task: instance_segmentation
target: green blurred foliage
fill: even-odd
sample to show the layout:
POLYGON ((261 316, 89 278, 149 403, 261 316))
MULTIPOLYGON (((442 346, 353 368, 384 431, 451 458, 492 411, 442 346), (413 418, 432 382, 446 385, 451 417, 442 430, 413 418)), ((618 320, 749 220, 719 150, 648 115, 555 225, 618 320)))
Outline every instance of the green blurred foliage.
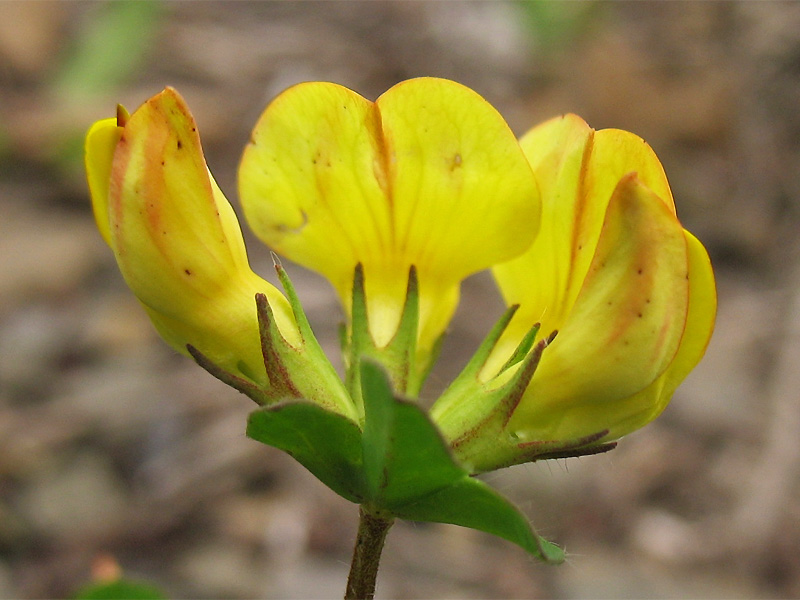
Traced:
POLYGON ((535 45, 541 51, 556 51, 566 47, 587 33, 602 17, 603 3, 592 0, 518 0, 514 3, 519 9, 523 16, 523 20, 529 31, 535 45))
POLYGON ((156 33, 163 7, 158 1, 120 0, 104 3, 93 13, 67 51, 66 58, 54 75, 51 85, 58 96, 67 101, 76 101, 86 97, 108 92, 128 80, 143 63, 148 48, 156 33))
POLYGON ((75 596, 75 600, 166 600, 167 597, 157 588, 149 584, 128 580, 121 579, 113 582, 91 584, 84 588, 75 596))
MULTIPOLYGON (((67 110, 99 95, 108 95, 131 79, 145 62, 148 50, 159 29, 163 13, 163 3, 153 0, 119 0, 101 3, 87 14, 87 19, 70 45, 65 51, 65 59, 53 73, 47 84, 51 92, 67 110)), ((73 178, 82 172, 83 140, 90 123, 78 122, 70 124, 63 130, 53 132, 53 144, 47 158, 63 176, 73 178)), ((0 138, 0 152, 3 142, 0 138)))

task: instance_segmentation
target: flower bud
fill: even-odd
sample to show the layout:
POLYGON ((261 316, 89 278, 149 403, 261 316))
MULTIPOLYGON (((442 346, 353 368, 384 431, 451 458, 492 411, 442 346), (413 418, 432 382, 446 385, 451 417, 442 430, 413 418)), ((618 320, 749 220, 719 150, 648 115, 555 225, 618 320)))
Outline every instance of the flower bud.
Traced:
MULTIPOLYGON (((275 387, 275 374, 267 372, 256 304, 256 294, 265 296, 270 314, 285 350, 303 351, 305 340, 291 305, 278 289, 252 272, 248 264, 244 242, 235 213, 210 174, 204 158, 195 121, 182 98, 170 87, 149 100, 130 116, 121 109, 117 118, 98 121, 87 133, 85 163, 97 227, 113 251, 125 281, 143 305, 161 336, 177 351, 203 358, 206 366, 264 392, 274 401, 287 392, 287 384, 275 387)), ((312 385, 294 385, 295 395, 320 395, 325 403, 345 406, 350 402, 337 378, 328 377, 333 371, 324 356, 307 368, 308 373, 281 374, 284 384, 289 377, 312 385), (315 369, 323 369, 327 384, 320 390, 312 383, 319 374, 315 369)))

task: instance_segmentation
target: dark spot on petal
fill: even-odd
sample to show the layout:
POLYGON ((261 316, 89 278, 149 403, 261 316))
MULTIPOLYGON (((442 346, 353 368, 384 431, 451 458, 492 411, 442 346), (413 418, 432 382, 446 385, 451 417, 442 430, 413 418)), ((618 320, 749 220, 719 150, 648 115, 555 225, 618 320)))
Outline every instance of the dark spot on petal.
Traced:
POLYGON ((643 273, 643 269, 641 268, 640 268, 637 270, 637 274, 641 275, 643 273))
POLYGON ((182 149, 183 145, 181 140, 178 140, 177 143, 177 149, 182 149))
POLYGON ((273 229, 282 233, 298 234, 304 229, 308 222, 308 216, 305 211, 301 211, 301 215, 304 221, 297 227, 290 227, 285 224, 277 224, 272 226, 273 229))
POLYGON ((193 275, 192 274, 191 270, 187 268, 185 268, 184 271, 185 274, 189 276, 193 275))

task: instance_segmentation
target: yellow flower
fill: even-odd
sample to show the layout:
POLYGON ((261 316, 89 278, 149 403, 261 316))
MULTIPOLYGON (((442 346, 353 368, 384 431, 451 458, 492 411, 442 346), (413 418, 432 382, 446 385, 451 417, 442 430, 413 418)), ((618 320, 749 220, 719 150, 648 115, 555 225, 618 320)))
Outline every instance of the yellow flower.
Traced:
POLYGON ((536 182, 517 140, 500 115, 478 94, 452 81, 422 77, 400 83, 372 102, 345 88, 331 83, 302 83, 282 93, 267 108, 256 126, 239 168, 239 189, 245 215, 255 233, 279 253, 324 275, 333 284, 349 314, 351 306, 355 267, 363 266, 369 329, 376 347, 384 347, 395 337, 403 310, 410 267, 415 266, 419 285, 418 363, 423 371, 432 359, 435 343, 447 326, 458 302, 460 281, 466 276, 521 254, 535 238, 540 209, 536 182))
POLYGON ((566 115, 533 128, 520 142, 536 174, 542 196, 541 234, 522 256, 494 268, 494 274, 506 302, 520 307, 477 375, 483 390, 499 388, 511 379, 519 367, 508 368, 507 362, 534 323, 541 323, 538 336, 546 340, 555 330, 558 334, 544 350, 531 380, 494 424, 493 451, 484 451, 477 432, 491 420, 484 414, 479 428, 468 398, 446 393, 431 412, 466 461, 479 471, 562 453, 591 451, 650 422, 665 408, 675 389, 702 357, 713 329, 716 307, 715 283, 708 255, 698 240, 680 226, 666 176, 652 149, 636 135, 616 129, 594 131, 576 115, 566 115))
MULTIPOLYGON (((305 343, 289 302, 276 288, 252 272, 248 264, 244 242, 235 213, 207 169, 195 121, 183 99, 170 87, 146 102, 130 116, 121 108, 116 119, 99 120, 88 131, 85 148, 85 164, 97 227, 113 251, 126 282, 144 306, 162 337, 179 352, 189 354, 189 346, 218 369, 268 391, 276 387, 275 377, 266 372, 256 307, 256 294, 265 295, 283 344, 301 353, 305 343)), ((328 394, 326 403, 344 406, 349 402, 343 390, 328 394)), ((307 395, 314 396, 314 391, 306 386, 307 395)))

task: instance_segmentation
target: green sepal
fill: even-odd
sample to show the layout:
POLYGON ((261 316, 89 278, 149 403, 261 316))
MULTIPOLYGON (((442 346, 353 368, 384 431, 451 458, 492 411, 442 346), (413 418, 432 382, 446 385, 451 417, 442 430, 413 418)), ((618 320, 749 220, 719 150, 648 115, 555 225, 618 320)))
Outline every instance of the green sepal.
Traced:
MULTIPOLYGON (((541 327, 539 323, 535 323, 523 338, 511 356, 501 368, 499 373, 501 373, 523 360, 529 353, 532 347, 541 327)), ((517 310, 519 305, 513 305, 506 313, 510 319, 517 310)), ((503 326, 503 330, 507 325, 507 321, 503 326)), ((549 344, 551 340, 549 338, 547 342, 549 344)), ((496 341, 491 345, 493 346, 496 341)))
POLYGON ((291 347, 279 331, 272 309, 265 294, 259 292, 255 297, 256 308, 263 361, 269 381, 270 391, 273 401, 286 397, 298 398, 302 396, 292 378, 290 366, 286 364, 285 356, 291 351, 291 347))
POLYGON ((571 440, 520 442, 516 444, 518 451, 513 460, 501 466, 511 466, 533 461, 584 456, 599 454, 613 450, 617 445, 617 441, 605 442, 600 441, 609 434, 609 430, 605 429, 583 437, 571 440))
POLYGON ((314 334, 309 321, 293 285, 277 254, 271 252, 274 267, 290 305, 297 326, 305 347, 312 350, 316 353, 323 354, 323 350, 316 338, 314 334))
POLYGON ((256 296, 257 309, 264 357, 268 375, 272 378, 276 374, 288 396, 298 398, 302 397, 312 399, 317 403, 353 419, 358 419, 358 410, 345 388, 337 372, 328 359, 315 336, 298 296, 290 279, 274 251, 272 255, 274 266, 291 308, 302 342, 301 348, 294 348, 284 339, 278 328, 265 295, 260 294, 256 296), (273 360, 269 354, 276 354, 273 360))
MULTIPOLYGON (((460 374, 450 385, 449 389, 468 383, 471 385, 473 381, 477 379, 482 369, 486 363, 492 351, 518 309, 520 305, 516 304, 508 307, 478 348, 460 374)), ((529 350, 540 326, 538 323, 533 326, 512 355, 500 371, 501 372, 518 362, 529 350)))
POLYGON ((342 342, 343 350, 343 355, 346 359, 346 368, 345 385, 355 403, 363 422, 363 404, 360 381, 360 357, 366 353, 374 354, 375 347, 369 329, 364 283, 363 266, 359 263, 355 269, 352 293, 352 302, 349 338, 345 335, 346 343, 342 342))
POLYGON ((463 370, 434 404, 429 413, 450 445, 459 462, 475 474, 539 460, 574 457, 603 453, 616 447, 616 442, 604 442, 609 430, 599 431, 582 438, 571 440, 543 440, 523 441, 507 428, 510 419, 533 377, 543 353, 556 337, 556 331, 536 342, 540 327, 538 323, 532 326, 505 364, 487 381, 482 380, 482 372, 492 351, 516 312, 518 305, 511 305, 497 322, 463 370))
POLYGON ((359 263, 355 269, 352 294, 351 327, 349 338, 345 335, 343 347, 348 360, 347 387, 353 397, 359 399, 361 381, 359 373, 361 357, 368 357, 382 364, 389 374, 395 390, 411 397, 416 397, 438 354, 441 345, 439 340, 423 364, 418 364, 417 339, 419 320, 419 293, 417 273, 414 264, 410 267, 404 304, 397 330, 387 345, 380 348, 376 346, 369 330, 364 273, 363 266, 359 263))
POLYGON ((187 343, 187 350, 197 364, 213 376, 225 384, 244 394, 261 406, 269 405, 273 401, 272 397, 267 391, 250 381, 226 371, 217 365, 192 345, 187 343))
POLYGON ((469 362, 431 408, 431 416, 449 442, 460 462, 470 469, 473 474, 508 466, 508 454, 513 454, 517 447, 517 440, 506 431, 506 426, 532 378, 544 350, 552 340, 552 336, 533 344, 540 327, 538 323, 533 325, 509 359, 494 378, 506 378, 501 384, 491 386, 481 380, 481 373, 492 351, 516 312, 518 305, 510 306, 487 336, 469 362))
POLYGON ((356 423, 344 416, 311 402, 290 400, 254 411, 249 415, 246 433, 252 439, 287 452, 327 486, 342 497, 355 503, 361 503, 365 497, 365 485, 363 472, 361 431, 356 423))
POLYGON ((293 286, 277 256, 273 253, 274 265, 289 302, 301 342, 295 347, 285 339, 279 328, 266 295, 262 293, 255 293, 255 304, 262 356, 268 381, 263 387, 249 380, 224 370, 191 345, 187 345, 188 352, 202 368, 224 383, 243 393, 262 406, 269 406, 288 399, 309 400, 343 415, 355 421, 359 418, 359 413, 337 373, 325 354, 314 334, 293 286))
POLYGON ((365 359, 360 366, 366 419, 362 438, 367 502, 372 506, 404 519, 455 524, 495 534, 520 546, 541 560, 552 563, 564 561, 563 552, 556 546, 542 539, 533 532, 526 517, 507 500, 481 481, 471 478, 469 472, 456 462, 437 427, 418 404, 395 396, 388 375, 380 366, 365 359))

